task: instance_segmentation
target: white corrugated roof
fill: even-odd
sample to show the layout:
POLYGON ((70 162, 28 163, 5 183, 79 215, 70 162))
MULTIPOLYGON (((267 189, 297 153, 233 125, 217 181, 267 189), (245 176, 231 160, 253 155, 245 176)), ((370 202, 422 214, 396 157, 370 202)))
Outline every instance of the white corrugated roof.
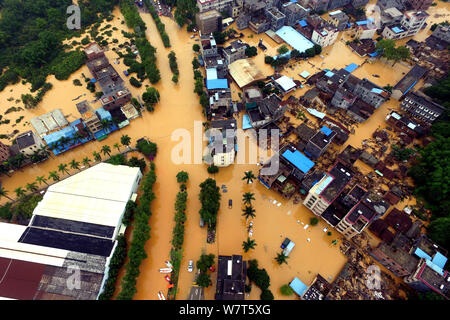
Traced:
POLYGON ((62 266, 67 255, 69 251, 60 249, 29 244, 16 242, 6 241, 0 240, 0 257, 5 258, 37 263, 56 266, 62 266))
POLYGON ((20 238, 26 228, 26 226, 13 224, 9 223, 1 223, 0 221, 0 240, 7 241, 17 242, 20 238))
POLYGON ((282 76, 276 80, 274 81, 277 83, 281 86, 284 91, 287 91, 295 87, 296 85, 294 81, 290 78, 284 75, 282 76))

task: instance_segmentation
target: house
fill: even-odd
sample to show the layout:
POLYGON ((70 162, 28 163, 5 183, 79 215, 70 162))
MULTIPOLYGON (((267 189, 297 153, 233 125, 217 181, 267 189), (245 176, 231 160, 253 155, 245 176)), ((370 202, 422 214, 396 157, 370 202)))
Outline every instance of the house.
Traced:
POLYGON ((219 167, 225 167, 231 165, 234 161, 236 153, 236 134, 237 124, 236 119, 232 118, 228 119, 215 120, 211 121, 210 125, 209 134, 209 143, 208 147, 209 151, 209 154, 212 158, 212 163, 219 167))
POLYGON ((416 269, 419 262, 418 258, 412 255, 406 250, 400 246, 397 246, 395 239, 392 244, 388 244, 382 241, 376 248, 371 251, 370 255, 376 259, 380 263, 395 274, 396 276, 401 277, 408 276, 416 269))
POLYGON ((276 94, 272 93, 271 95, 263 99, 256 107, 251 109, 247 111, 251 124, 253 128, 257 128, 262 126, 270 122, 275 121, 281 118, 284 114, 286 110, 286 105, 281 105, 281 99, 276 94))
POLYGON ((394 87, 392 91, 392 97, 397 100, 400 100, 401 97, 409 92, 427 73, 427 69, 418 65, 415 65, 394 87))
POLYGON ((409 215, 403 211, 398 210, 397 208, 393 208, 387 215, 384 219, 387 224, 395 230, 402 233, 402 234, 406 234, 412 226, 412 221, 409 215))
POLYGON ((299 279, 296 276, 289 284, 289 285, 295 293, 296 294, 301 298, 305 292, 306 292, 308 287, 299 279))
POLYGON ((402 110, 407 112, 414 117, 419 119, 428 123, 432 123, 440 116, 445 112, 445 108, 438 104, 433 102, 431 99, 424 95, 421 95, 417 92, 410 91, 405 97, 402 102, 400 106, 402 110))
POLYGON ((0 161, 3 162, 7 160, 10 156, 11 155, 9 147, 4 144, 0 141, 0 161))
POLYGON ((217 10, 218 12, 227 11, 228 11, 231 6, 233 2, 233 0, 197 0, 197 7, 199 10, 199 12, 204 12, 210 10, 217 10))
POLYGON ((242 260, 242 255, 225 256, 219 255, 218 260, 217 280, 216 287, 215 300, 245 300, 245 295, 244 291, 247 274, 247 262, 242 260))
POLYGON ((306 146, 306 145, 310 140, 316 133, 315 130, 310 127, 305 123, 301 123, 295 130, 299 141, 298 145, 297 145, 302 152, 306 146))
POLYGON ((56 109, 49 112, 31 119, 30 122, 33 127, 37 133, 41 138, 48 134, 56 131, 67 126, 68 122, 63 114, 61 109, 56 109))
POLYGON ((275 7, 271 7, 266 10, 266 15, 270 22, 270 29, 275 32, 285 25, 286 18, 285 14, 281 12, 275 7))
POLYGON ((228 65, 229 64, 230 64, 237 60, 247 58, 247 56, 245 52, 248 47, 249 47, 247 43, 242 42, 239 38, 239 40, 232 41, 229 46, 223 49, 223 55, 228 65))
POLYGON ((388 99, 389 95, 387 92, 377 85, 373 83, 365 78, 363 78, 356 86, 353 92, 356 95, 363 101, 368 104, 372 106, 376 109, 388 99))
POLYGON ((263 100, 263 94, 260 88, 256 87, 248 87, 243 90, 243 92, 244 100, 246 104, 257 103, 263 100))
POLYGON ((329 2, 329 0, 309 0, 307 6, 316 12, 323 11, 327 11, 329 2))
POLYGON ((433 0, 406 0, 406 1, 414 10, 419 11, 425 11, 430 7, 433 2, 433 0))
POLYGON ((101 57, 104 57, 104 52, 102 48, 95 42, 93 42, 88 45, 88 46, 84 48, 84 51, 87 57, 88 61, 94 60, 101 57))
POLYGON ((330 26, 321 26, 319 27, 314 29, 314 30, 311 37, 311 41, 321 46, 322 47, 326 47, 333 44, 337 39, 339 34, 339 32, 337 28, 330 26))
POLYGON ((218 48, 216 44, 216 42, 213 36, 211 35, 205 34, 200 36, 200 51, 205 62, 207 58, 217 56, 218 54, 218 48))
POLYGON ((364 24, 360 25, 356 25, 355 30, 355 38, 360 40, 369 39, 373 39, 373 37, 375 34, 377 30, 377 26, 374 24, 364 24))
POLYGON ((209 34, 217 31, 221 31, 222 29, 222 16, 219 11, 215 10, 210 10, 206 11, 200 12, 196 14, 196 24, 201 34, 209 34))
POLYGON ((357 97, 349 90, 345 88, 341 87, 339 87, 335 92, 331 101, 331 105, 336 108, 338 108, 346 110, 356 101, 357 97))
MULTIPOLYGON (((339 31, 346 29, 348 24, 349 18, 344 12, 340 10, 335 10, 337 11, 330 12, 328 22, 332 25, 339 31)), ((337 6, 339 7, 335 7, 335 8, 342 7, 344 6, 337 6)), ((331 5, 331 0, 330 3, 331 5)))
POLYGON ((247 86, 251 85, 260 80, 264 80, 265 77, 261 70, 257 67, 254 61, 250 59, 240 59, 235 61, 228 66, 230 75, 236 83, 238 87, 242 89, 247 86))
POLYGON ((231 117, 232 98, 230 89, 220 89, 214 90, 209 91, 209 107, 208 114, 211 114, 211 116, 215 121, 215 119, 231 117))
POLYGON ((318 159, 326 150, 332 141, 336 134, 337 133, 325 126, 323 126, 318 132, 313 135, 306 145, 304 152, 313 159, 318 159))
POLYGON ((18 147, 19 152, 24 155, 27 156, 31 156, 38 151, 43 147, 44 147, 44 144, 40 137, 30 130, 30 131, 25 132, 18 135, 15 140, 18 147))
POLYGON ((440 40, 448 44, 450 43, 450 27, 448 26, 442 25, 438 25, 434 31, 433 32, 431 36, 440 40))
POLYGON ((397 40, 403 38, 415 35, 422 29, 425 27, 425 23, 429 15, 425 11, 421 11, 413 12, 415 11, 410 11, 404 13, 402 18, 399 23, 395 23, 384 27, 382 34, 384 38, 397 40))
POLYGON ((100 120, 87 100, 84 100, 84 101, 77 103, 76 106, 81 116, 83 121, 90 132, 94 134, 102 129, 102 125, 100 121, 100 120))
POLYGON ((315 214, 320 216, 325 210, 337 197, 344 189, 347 184, 349 183, 353 176, 353 172, 343 164, 338 161, 328 173, 317 183, 312 187, 303 203, 303 204, 315 214))
POLYGON ((394 111, 390 111, 392 112, 387 115, 386 120, 389 124, 393 126, 394 130, 405 133, 412 138, 418 137, 422 136, 425 132, 425 128, 416 123, 412 121, 405 115, 401 115, 394 111))
POLYGON ((365 7, 366 5, 369 1, 370 0, 351 0, 350 3, 352 7, 356 9, 358 8, 365 7))
POLYGON ((375 108, 369 104, 365 102, 359 98, 357 98, 353 104, 347 109, 347 115, 354 119, 356 121, 360 123, 364 122, 366 120, 372 115, 375 110, 375 108))
POLYGON ((278 78, 274 78, 273 82, 276 88, 278 88, 281 93, 282 97, 283 96, 295 90, 298 86, 295 81, 291 78, 284 75, 280 75, 278 78))
POLYGON ((282 3, 280 11, 286 16, 285 25, 289 26, 293 26, 297 24, 297 22, 307 17, 307 10, 299 4, 295 2, 287 2, 283 4, 282 3))
POLYGON ((331 290, 332 286, 326 279, 319 274, 318 273, 315 279, 314 279, 312 283, 303 295, 302 298, 304 300, 324 300, 325 298, 331 290))

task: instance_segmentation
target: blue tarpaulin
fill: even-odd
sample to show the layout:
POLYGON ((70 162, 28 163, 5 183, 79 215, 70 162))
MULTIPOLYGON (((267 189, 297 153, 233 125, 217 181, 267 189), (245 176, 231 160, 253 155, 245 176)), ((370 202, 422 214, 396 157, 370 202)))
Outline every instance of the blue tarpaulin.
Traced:
POLYGON ((304 173, 306 173, 314 166, 314 162, 313 162, 300 152, 297 149, 293 152, 289 150, 287 150, 281 155, 301 171, 304 173))
POLYGON ((439 252, 437 252, 433 258, 432 262, 436 265, 442 269, 443 269, 447 261, 447 257, 446 257, 439 252))
POLYGON ((327 71, 325 74, 325 76, 330 77, 331 77, 335 74, 331 71, 327 71))
POLYGON ((217 89, 223 89, 228 88, 228 84, 227 79, 215 79, 211 80, 207 80, 206 82, 206 86, 208 90, 217 89))
POLYGON ((247 115, 243 115, 243 122, 242 126, 243 130, 245 130, 251 128, 252 128, 252 127, 249 116, 247 115))
POLYGON ((352 63, 346 67, 345 70, 351 73, 352 72, 358 68, 360 66, 356 65, 358 64, 352 63))
POLYGON ((325 126, 324 126, 319 130, 322 132, 327 136, 329 136, 332 132, 333 131, 329 128, 325 126))
POLYGON ((419 248, 417 248, 414 253, 419 257, 422 258, 429 260, 431 260, 431 257, 421 249, 419 248))
POLYGON ((369 54, 370 57, 375 57, 379 55, 379 52, 377 51, 374 52, 369 54))
POLYGON ((404 30, 398 27, 393 27, 392 30, 396 33, 400 33, 404 31, 404 30))
POLYGON ((303 27, 307 26, 307 21, 305 20, 300 20, 299 23, 301 27, 303 27))
POLYGON ((294 291, 297 295, 301 296, 306 292, 307 288, 307 286, 300 280, 296 277, 295 277, 291 283, 289 285, 294 291))

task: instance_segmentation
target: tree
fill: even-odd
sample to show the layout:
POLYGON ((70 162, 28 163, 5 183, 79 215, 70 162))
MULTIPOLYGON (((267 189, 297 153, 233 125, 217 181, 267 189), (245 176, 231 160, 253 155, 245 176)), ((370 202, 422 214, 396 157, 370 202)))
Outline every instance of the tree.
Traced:
POLYGON ((199 52, 200 50, 200 46, 198 44, 194 44, 192 48, 194 50, 192 51, 199 52))
POLYGON ((116 143, 112 146, 120 152, 120 147, 119 143, 116 143))
POLYGON ((450 248, 450 216, 446 216, 448 217, 442 217, 438 218, 431 222, 429 226, 428 227, 428 231, 430 238, 439 244, 445 247, 446 248, 450 248))
POLYGON ((130 80, 130 84, 133 86, 138 88, 142 86, 141 82, 134 77, 131 77, 130 80))
POLYGON ((269 56, 265 56, 265 59, 264 60, 265 64, 273 64, 274 61, 273 57, 269 56))
POLYGON ((207 169, 208 173, 213 174, 217 173, 219 170, 219 168, 218 167, 214 165, 209 165, 207 169))
POLYGON ((185 183, 187 182, 189 178, 189 174, 188 173, 184 171, 179 171, 181 172, 178 172, 176 176, 178 184, 179 183, 185 183))
POLYGON ((200 273, 198 277, 196 282, 198 286, 205 288, 209 287, 212 283, 210 277, 207 273, 202 273, 204 272, 200 273))
POLYGON ((220 202, 221 196, 219 188, 216 184, 215 180, 208 177, 205 181, 200 184, 200 190, 199 199, 202 205, 199 213, 202 219, 207 223, 209 227, 215 226, 216 222, 217 215, 220 207, 220 202))
POLYGON ((81 171, 80 168, 80 163, 78 161, 72 160, 69 164, 71 169, 76 169, 80 171, 81 171))
POLYGON ((131 139, 128 135, 122 135, 121 138, 121 144, 124 146, 128 147, 130 145, 131 139))
POLYGON ((70 174, 67 168, 67 164, 59 164, 58 167, 58 171, 61 173, 66 173, 70 175, 70 174))
POLYGON ((277 51, 280 55, 287 53, 289 50, 289 48, 284 44, 278 48, 277 51))
POLYGON ((49 179, 53 179, 54 182, 55 180, 55 182, 60 180, 60 178, 56 171, 53 171, 49 172, 49 179))
POLYGON ((101 156, 98 152, 94 151, 93 154, 93 158, 94 156, 95 161, 101 161, 101 156))
POLYGON ((293 289, 287 284, 284 285, 280 287, 280 291, 282 295, 289 296, 293 294, 293 289))
POLYGON ((14 190, 14 191, 16 194, 17 198, 21 198, 22 197, 26 194, 25 190, 22 189, 22 187, 19 187, 14 190))
POLYGON ((257 48, 254 46, 250 46, 246 48, 245 51, 246 56, 249 57, 249 58, 257 55, 257 48))
POLYGON ((322 50, 322 47, 320 45, 316 44, 313 46, 314 50, 314 51, 316 55, 321 54, 322 50))
POLYGON ((148 157, 152 157, 156 156, 157 151, 157 147, 156 143, 154 143, 145 139, 142 139, 137 142, 136 147, 138 150, 140 152, 146 156, 148 157))
POLYGON ((310 224, 313 226, 317 225, 319 221, 317 217, 313 217, 311 218, 310 219, 310 224))
POLYGON ((252 171, 247 171, 244 173, 244 177, 241 179, 248 182, 246 183, 248 184, 253 182, 253 179, 257 179, 256 178, 253 173, 252 171))
POLYGON ((254 200, 255 200, 254 195, 254 193, 248 192, 247 192, 243 194, 243 203, 249 205, 251 205, 251 201, 254 200))
POLYGON ((284 253, 278 253, 276 257, 275 258, 276 261, 280 266, 282 263, 286 263, 287 265, 287 260, 288 256, 284 255, 284 253))
POLYGON ((246 241, 243 241, 242 245, 244 252, 248 252, 249 250, 254 249, 257 244, 256 244, 255 240, 251 239, 248 237, 246 241))
POLYGON ((90 168, 90 164, 91 160, 87 157, 84 157, 86 158, 83 158, 82 163, 84 166, 89 166, 90 168))
POLYGON ((147 108, 152 107, 157 103, 159 102, 160 96, 160 95, 157 89, 153 87, 148 87, 146 91, 142 94, 142 98, 147 108))
POLYGON ((11 198, 7 195, 8 193, 9 192, 2 187, 0 187, 0 198, 2 197, 6 197, 8 199, 12 201, 13 199, 11 198))
POLYGON ((111 153, 111 148, 107 145, 103 145, 101 149, 101 151, 103 154, 108 156, 109 157, 111 153))
POLYGON ((214 265, 215 257, 215 255, 213 254, 202 254, 199 259, 196 263, 196 266, 198 270, 203 273, 206 273, 209 268, 213 265, 214 265))
POLYGON ((274 297, 271 291, 267 289, 268 290, 264 290, 261 292, 260 299, 263 300, 274 300, 274 297))
POLYGON ((192 61, 193 69, 198 69, 200 66, 200 64, 197 58, 195 56, 192 61))
POLYGON ((291 59, 299 59, 301 56, 300 52, 296 49, 294 49, 292 50, 290 55, 291 59))
POLYGON ((255 213, 255 209, 250 205, 251 206, 246 206, 243 210, 242 216, 246 217, 246 219, 253 218, 257 217, 256 216, 255 213))
POLYGON ((32 183, 27 183, 26 185, 26 189, 31 192, 37 191, 38 189, 37 184, 36 186, 36 182, 30 182, 32 183))
POLYGON ((39 184, 40 185, 42 185, 42 183, 46 183, 44 184, 48 185, 47 180, 44 176, 38 176, 37 175, 36 180, 39 184))
POLYGON ((378 41, 376 45, 376 49, 383 51, 382 56, 386 58, 388 60, 394 61, 393 65, 394 65, 399 61, 408 59, 410 56, 410 52, 408 48, 404 46, 395 47, 395 41, 391 39, 383 39, 379 41, 378 41))

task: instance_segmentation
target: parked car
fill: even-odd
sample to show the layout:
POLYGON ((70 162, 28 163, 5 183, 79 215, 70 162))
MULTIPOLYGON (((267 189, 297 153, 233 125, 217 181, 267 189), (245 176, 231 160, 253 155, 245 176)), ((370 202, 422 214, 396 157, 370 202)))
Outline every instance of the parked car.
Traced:
POLYGON ((194 266, 193 260, 189 260, 188 267, 188 272, 193 272, 194 266))
POLYGON ((281 247, 282 249, 286 248, 286 246, 292 241, 288 238, 284 238, 286 239, 282 242, 281 247))

